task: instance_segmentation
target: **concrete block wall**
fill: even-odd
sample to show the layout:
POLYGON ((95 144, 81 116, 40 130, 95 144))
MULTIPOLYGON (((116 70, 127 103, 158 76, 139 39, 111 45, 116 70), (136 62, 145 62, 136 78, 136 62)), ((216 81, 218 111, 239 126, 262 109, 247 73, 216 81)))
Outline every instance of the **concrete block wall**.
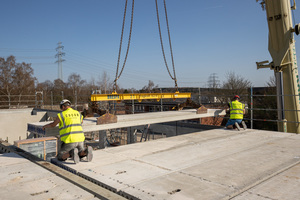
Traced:
POLYGON ((33 109, 6 109, 4 110, 0 110, 0 139, 1 137, 3 141, 4 140, 8 139, 9 144, 14 144, 14 141, 22 139, 26 139, 27 135, 27 123, 39 122, 39 121, 45 117, 47 111, 37 112, 36 111, 36 115, 32 115, 32 113, 33 109))

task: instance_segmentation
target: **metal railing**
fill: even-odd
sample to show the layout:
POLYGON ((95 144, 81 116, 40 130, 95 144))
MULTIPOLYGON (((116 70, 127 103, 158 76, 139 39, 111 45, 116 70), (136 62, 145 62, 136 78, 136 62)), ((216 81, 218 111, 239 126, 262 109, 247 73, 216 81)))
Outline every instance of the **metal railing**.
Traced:
MULTIPOLYGON (((247 121, 248 127, 252 129, 257 127, 256 125, 259 123, 273 123, 275 128, 277 122, 285 122, 277 119, 278 111, 299 112, 300 110, 278 110, 275 102, 277 101, 277 95, 273 94, 253 94, 253 90, 251 88, 247 95, 241 95, 242 102, 249 106, 245 109, 249 112, 244 116, 244 120, 247 121), (272 100, 273 105, 268 105, 268 107, 260 107, 258 101, 264 101, 265 98, 269 98, 268 101, 272 100), (266 115, 265 117, 262 113, 265 111, 266 115), (257 98, 261 100, 257 100, 257 98)), ((55 95, 51 92, 47 94, 41 91, 37 91, 33 94, 27 95, 0 95, 0 109, 7 109, 30 108, 39 108, 53 110, 59 110, 59 104, 62 99, 70 97, 70 95, 67 96, 64 92, 56 93, 55 95)), ((219 96, 210 94, 208 90, 204 92, 200 90, 192 93, 192 99, 200 104, 207 105, 211 105, 208 107, 212 107, 216 106, 220 108, 227 108, 227 100, 233 96, 225 95, 227 96, 221 95, 219 96)), ((75 95, 71 96, 72 100, 71 101, 75 109, 84 110, 81 108, 85 104, 90 103, 90 95, 78 95, 75 91, 75 95)), ((154 106, 162 108, 173 100, 165 100, 160 102, 160 104, 154 106)), ((135 106, 135 101, 130 101, 133 107, 135 106)), ((288 123, 300 123, 293 121, 285 121, 288 123)), ((226 121, 229 117, 229 115, 223 117, 226 121)), ((285 96, 300 96, 298 95, 282 95, 285 96)))
MULTIPOLYGON (((37 91, 33 94, 25 95, 24 94, 16 95, 0 95, 0 109, 11 109, 32 108, 43 108, 52 110, 56 110, 59 109, 59 105, 60 101, 66 97, 66 96, 63 91, 58 95, 54 95, 52 91, 49 95, 44 95, 46 94, 42 91, 37 91)), ((72 103, 77 110, 77 106, 82 106, 87 103, 90 98, 90 95, 77 95, 77 93, 75 90, 75 95, 73 95, 72 99, 72 103)))
POLYGON ((22 108, 35 107, 37 101, 36 99, 36 95, 0 95, 0 108, 3 109, 8 108, 6 109, 18 108, 22 108))

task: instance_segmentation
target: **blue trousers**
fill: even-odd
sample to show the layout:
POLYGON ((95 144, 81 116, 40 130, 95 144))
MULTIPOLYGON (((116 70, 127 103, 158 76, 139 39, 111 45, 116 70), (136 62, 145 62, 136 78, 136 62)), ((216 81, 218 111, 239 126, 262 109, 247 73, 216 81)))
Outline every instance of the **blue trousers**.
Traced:
POLYGON ((242 121, 242 119, 229 119, 225 126, 226 127, 230 125, 234 125, 236 121, 239 125, 242 121))

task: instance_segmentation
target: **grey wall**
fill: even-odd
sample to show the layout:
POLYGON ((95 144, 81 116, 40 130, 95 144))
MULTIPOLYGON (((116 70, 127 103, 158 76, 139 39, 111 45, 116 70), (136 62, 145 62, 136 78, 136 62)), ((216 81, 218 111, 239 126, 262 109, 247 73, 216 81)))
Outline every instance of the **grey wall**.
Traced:
POLYGON ((27 135, 27 123, 39 122, 45 115, 46 113, 45 111, 41 112, 37 112, 35 116, 31 114, 33 109, 6 109, 4 110, 0 110, 0 138, 4 139, 5 141, 8 137, 8 141, 11 145, 12 144, 17 140, 22 139, 26 139, 27 135))

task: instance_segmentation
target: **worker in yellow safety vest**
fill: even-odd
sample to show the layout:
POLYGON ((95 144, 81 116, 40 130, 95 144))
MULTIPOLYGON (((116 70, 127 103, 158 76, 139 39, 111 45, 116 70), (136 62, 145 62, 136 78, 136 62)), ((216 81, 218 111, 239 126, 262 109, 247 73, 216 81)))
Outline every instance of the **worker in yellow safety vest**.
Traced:
POLYGON ((230 118, 226 124, 225 127, 229 129, 231 129, 235 127, 238 130, 240 130, 240 124, 242 124, 244 131, 247 127, 244 121, 243 120, 243 116, 245 113, 245 104, 239 102, 240 98, 238 95, 236 95, 232 98, 234 99, 229 103, 230 118))
POLYGON ((86 157, 88 162, 92 161, 93 156, 92 151, 92 147, 88 146, 85 150, 84 144, 85 137, 82 129, 83 117, 78 111, 71 108, 71 101, 65 99, 60 102, 60 108, 63 112, 58 113, 56 119, 51 123, 43 126, 43 131, 45 128, 49 128, 54 127, 59 123, 59 131, 61 143, 61 147, 57 157, 58 160, 63 161, 67 160, 71 156, 75 163, 79 162, 81 158, 86 157))

